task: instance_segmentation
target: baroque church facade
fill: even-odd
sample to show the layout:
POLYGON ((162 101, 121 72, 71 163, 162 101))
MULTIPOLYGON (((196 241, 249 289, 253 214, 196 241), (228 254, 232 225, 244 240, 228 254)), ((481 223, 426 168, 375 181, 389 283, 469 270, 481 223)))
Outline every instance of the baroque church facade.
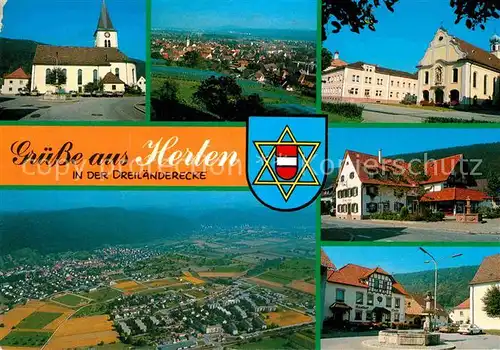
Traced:
POLYGON ((118 49, 118 33, 112 23, 105 1, 103 0, 97 27, 94 33, 94 47, 83 47, 38 45, 33 61, 31 80, 31 90, 36 90, 41 93, 56 92, 57 86, 50 84, 48 76, 52 70, 56 68, 61 69, 66 76, 66 83, 60 87, 67 91, 84 92, 85 85, 102 81, 104 87, 104 91, 121 92, 125 91, 125 85, 132 86, 137 85, 137 72, 135 63, 118 49))

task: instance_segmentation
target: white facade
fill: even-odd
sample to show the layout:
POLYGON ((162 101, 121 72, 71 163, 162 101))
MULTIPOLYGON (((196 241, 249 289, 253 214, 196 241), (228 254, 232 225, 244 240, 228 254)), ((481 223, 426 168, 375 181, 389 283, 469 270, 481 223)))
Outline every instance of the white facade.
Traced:
POLYGON ((484 307, 484 303, 482 300, 487 292, 491 287, 496 286, 500 288, 500 281, 497 282, 485 283, 471 285, 470 290, 470 323, 475 324, 479 327, 483 329, 500 330, 500 318, 493 318, 489 317, 483 309, 484 307))
POLYGON ((95 32, 95 47, 111 47, 118 48, 118 35, 116 31, 102 30, 100 30, 95 32))
POLYGON ((29 81, 28 79, 17 79, 5 78, 3 84, 1 88, 1 93, 5 95, 13 95, 17 94, 20 90, 26 88, 27 85, 29 81))
POLYGON ((450 312, 449 316, 453 323, 461 324, 465 324, 470 323, 470 309, 464 308, 455 308, 450 312))

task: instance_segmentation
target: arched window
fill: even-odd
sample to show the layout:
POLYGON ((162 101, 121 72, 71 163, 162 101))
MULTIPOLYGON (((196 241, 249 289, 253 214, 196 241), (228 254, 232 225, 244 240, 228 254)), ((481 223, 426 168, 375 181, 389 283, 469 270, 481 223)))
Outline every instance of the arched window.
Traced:
MULTIPOLYGON (((425 73, 425 81, 424 79, 425 83, 424 81, 425 84, 429 84, 429 73, 427 70, 425 73)), ((392 86, 392 81, 391 84, 392 86)))
POLYGON ((453 83, 457 83, 458 81, 458 68, 454 68, 453 71, 453 83))
POLYGON ((483 88, 484 90, 483 92, 485 96, 487 93, 487 75, 484 75, 484 84, 483 88))
POLYGON ((136 79, 135 73, 135 69, 132 69, 132 83, 135 84, 135 77, 136 79))
POLYGON ((47 67, 46 72, 45 83, 48 84, 50 84, 49 78, 51 70, 48 68, 47 67))
POLYGON ((77 84, 80 85, 84 84, 83 83, 83 79, 82 74, 83 73, 81 69, 78 70, 78 75, 77 80, 78 80, 77 84))
POLYGON ((115 68, 115 76, 119 78, 120 77, 120 73, 119 68, 115 68))
POLYGON ((94 69, 93 72, 93 82, 96 83, 97 83, 98 79, 98 73, 97 69, 94 69))
POLYGON ((477 72, 474 72, 473 75, 473 88, 476 88, 477 86, 477 72))

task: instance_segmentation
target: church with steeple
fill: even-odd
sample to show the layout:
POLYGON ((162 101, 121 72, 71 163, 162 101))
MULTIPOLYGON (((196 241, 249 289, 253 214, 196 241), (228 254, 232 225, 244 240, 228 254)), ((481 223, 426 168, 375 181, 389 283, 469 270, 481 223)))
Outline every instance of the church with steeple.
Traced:
POLYGON ((137 71, 135 63, 119 50, 118 32, 112 22, 105 0, 102 1, 97 27, 94 32, 94 47, 38 45, 33 61, 31 79, 31 91, 36 90, 40 93, 55 92, 59 86, 67 92, 74 91, 81 93, 86 92, 91 84, 98 85, 102 84, 104 91, 121 93, 125 91, 125 86, 137 86, 137 71), (65 84, 55 84, 49 77, 54 68, 66 76, 65 84))

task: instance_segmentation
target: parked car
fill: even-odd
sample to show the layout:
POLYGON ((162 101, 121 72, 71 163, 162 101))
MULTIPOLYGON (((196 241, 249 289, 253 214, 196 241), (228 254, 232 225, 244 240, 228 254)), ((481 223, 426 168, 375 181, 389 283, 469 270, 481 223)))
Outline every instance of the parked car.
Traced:
POLYGON ((84 97, 90 97, 93 95, 89 92, 85 92, 81 95, 84 97))
POLYGON ((109 91, 105 91, 107 92, 104 92, 104 96, 107 97, 112 97, 114 96, 113 92, 109 91))
POLYGON ((33 96, 38 96, 40 95, 39 91, 35 89, 36 90, 31 91, 30 95, 33 96))
POLYGON ((446 333, 454 333, 458 332, 459 328, 459 326, 454 324, 450 324, 446 325, 439 327, 439 332, 446 333))
POLYGON ((115 97, 124 97, 124 92, 116 91, 118 92, 114 92, 113 95, 115 97))
POLYGON ((96 91, 95 97, 103 97, 103 93, 99 91, 97 93, 96 91))
POLYGON ((478 325, 472 324, 461 324, 459 328, 458 333, 463 334, 480 334, 482 333, 482 329, 477 326, 478 325))
POLYGON ((78 93, 75 91, 69 91, 69 95, 73 97, 77 97, 78 93))

